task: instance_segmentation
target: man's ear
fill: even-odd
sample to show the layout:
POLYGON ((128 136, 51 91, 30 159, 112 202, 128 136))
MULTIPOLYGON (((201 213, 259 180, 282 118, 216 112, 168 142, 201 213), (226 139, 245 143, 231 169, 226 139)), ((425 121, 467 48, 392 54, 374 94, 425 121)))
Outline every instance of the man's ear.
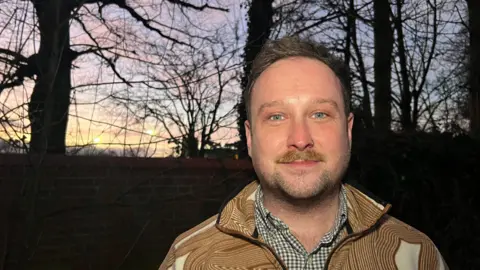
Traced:
POLYGON ((247 147, 249 156, 251 157, 251 138, 252 134, 251 123, 247 119, 244 123, 246 139, 247 143, 247 147))
POLYGON ((350 112, 347 118, 347 126, 348 138, 350 146, 351 148, 352 142, 352 132, 354 121, 354 114, 351 112, 350 112))

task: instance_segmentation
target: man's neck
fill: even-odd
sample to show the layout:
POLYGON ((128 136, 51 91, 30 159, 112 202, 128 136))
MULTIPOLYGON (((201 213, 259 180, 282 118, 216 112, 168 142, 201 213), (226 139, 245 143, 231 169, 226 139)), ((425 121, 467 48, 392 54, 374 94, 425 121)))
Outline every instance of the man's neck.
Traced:
POLYGON ((280 219, 288 226, 290 230, 305 247, 307 251, 317 245, 322 237, 331 230, 334 225, 337 214, 339 210, 340 197, 340 188, 335 188, 321 197, 307 203, 303 202, 296 203, 290 200, 284 200, 265 190, 263 194, 263 203, 266 209, 274 216, 280 219))

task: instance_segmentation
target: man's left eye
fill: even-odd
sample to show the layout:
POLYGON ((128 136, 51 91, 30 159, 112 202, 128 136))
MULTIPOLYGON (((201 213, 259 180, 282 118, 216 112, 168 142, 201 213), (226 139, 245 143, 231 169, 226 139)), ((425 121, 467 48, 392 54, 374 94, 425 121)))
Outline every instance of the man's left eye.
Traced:
POLYGON ((313 114, 313 117, 316 118, 323 118, 327 116, 325 113, 321 112, 317 112, 313 114))

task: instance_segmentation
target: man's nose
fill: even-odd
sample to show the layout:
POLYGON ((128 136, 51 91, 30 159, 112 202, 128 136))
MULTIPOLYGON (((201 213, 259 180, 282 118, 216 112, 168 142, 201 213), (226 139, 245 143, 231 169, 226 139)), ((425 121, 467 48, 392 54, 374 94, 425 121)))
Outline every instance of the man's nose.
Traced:
POLYGON ((287 142, 289 148, 293 147, 299 150, 300 151, 302 151, 313 146, 314 145, 313 138, 308 125, 305 120, 296 120, 291 126, 291 128, 287 142))

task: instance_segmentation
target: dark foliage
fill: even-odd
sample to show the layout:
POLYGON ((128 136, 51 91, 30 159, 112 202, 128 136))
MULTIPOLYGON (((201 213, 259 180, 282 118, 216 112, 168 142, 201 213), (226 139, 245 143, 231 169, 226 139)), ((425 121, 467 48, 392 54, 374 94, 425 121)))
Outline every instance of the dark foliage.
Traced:
POLYGON ((377 196, 393 205, 391 215, 411 225, 428 235, 439 248, 451 269, 480 269, 480 235, 477 231, 480 227, 478 207, 479 203, 477 182, 480 178, 480 142, 473 140, 466 135, 455 136, 446 133, 440 134, 423 133, 401 134, 392 134, 385 136, 379 136, 375 134, 358 134, 352 147, 352 159, 348 179, 359 183, 377 196))

